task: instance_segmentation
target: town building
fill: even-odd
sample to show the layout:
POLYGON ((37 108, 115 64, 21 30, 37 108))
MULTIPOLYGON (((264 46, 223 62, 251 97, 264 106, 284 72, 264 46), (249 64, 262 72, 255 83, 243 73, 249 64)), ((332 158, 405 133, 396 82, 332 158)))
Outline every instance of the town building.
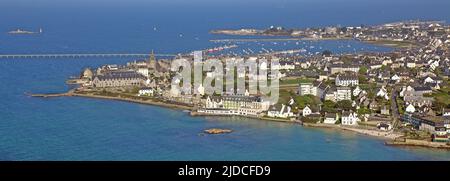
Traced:
POLYGON ((281 108, 280 108, 276 106, 272 106, 272 108, 267 112, 267 116, 269 117, 278 118, 288 118, 293 117, 295 116, 293 112, 291 112, 291 107, 283 104, 282 103, 281 108))
POLYGON ((358 73, 360 68, 358 67, 360 66, 352 65, 336 64, 332 64, 330 68, 330 73, 333 74, 341 73, 349 71, 349 72, 353 72, 358 73))
POLYGON ((145 83, 146 77, 134 71, 111 71, 105 73, 101 75, 98 75, 93 78, 92 83, 93 86, 98 88, 117 87, 142 86, 145 83))
MULTIPOLYGON (((446 119, 442 117, 432 116, 421 115, 414 113, 406 113, 401 116, 401 120, 404 122, 410 123, 415 129, 427 131, 431 133, 436 133, 436 128, 439 127, 444 127, 447 132, 447 134, 450 134, 450 119, 446 119)), ((438 132, 439 136, 440 135, 444 134, 438 132)))
POLYGON ((228 115, 248 115, 257 116, 264 111, 268 110, 270 105, 270 101, 264 101, 261 97, 255 96, 233 96, 213 96, 212 97, 208 96, 205 101, 203 108, 198 110, 198 112, 206 113, 210 114, 221 115, 225 114, 228 115))
POLYGON ((312 112, 311 108, 308 107, 310 106, 304 106, 306 107, 302 109, 302 116, 305 117, 312 114, 312 112))
POLYGON ((337 87, 336 96, 335 100, 338 101, 347 100, 351 100, 352 96, 352 92, 350 87, 337 87))
POLYGON ((411 104, 410 104, 406 107, 405 111, 409 113, 414 113, 416 111, 415 107, 411 104))
POLYGON ((336 123, 339 118, 337 113, 326 113, 324 117, 324 121, 322 121, 326 124, 336 124, 336 123))
POLYGON ((141 88, 138 92, 138 96, 153 96, 154 94, 154 89, 149 87, 144 87, 146 88, 141 88))
POLYGON ((314 83, 300 83, 299 86, 298 90, 298 94, 302 96, 306 95, 310 95, 317 96, 317 87, 312 84, 314 83))
POLYGON ((344 73, 338 74, 335 80, 336 87, 337 86, 355 86, 359 85, 359 81, 358 77, 356 73, 351 73, 348 72, 344 73))
POLYGON ((357 125, 357 121, 360 119, 357 117, 357 113, 356 113, 352 111, 343 111, 342 113, 341 120, 341 124, 344 125, 357 125))
POLYGON ((337 100, 336 101, 337 93, 337 88, 333 86, 334 87, 331 87, 325 91, 324 98, 323 98, 325 101, 330 100, 328 101, 336 102, 337 100))

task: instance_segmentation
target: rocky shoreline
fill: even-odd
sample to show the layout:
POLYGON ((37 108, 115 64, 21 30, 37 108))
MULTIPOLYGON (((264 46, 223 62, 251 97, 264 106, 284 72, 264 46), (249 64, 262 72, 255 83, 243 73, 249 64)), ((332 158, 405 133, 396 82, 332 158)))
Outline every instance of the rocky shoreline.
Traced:
POLYGON ((32 97, 44 97, 42 98, 56 97, 71 96, 82 97, 100 99, 114 100, 128 102, 143 104, 150 105, 159 106, 163 107, 177 109, 193 111, 193 107, 186 106, 167 103, 154 101, 152 100, 139 100, 122 97, 115 97, 98 95, 88 94, 84 94, 72 92, 68 91, 70 92, 65 93, 47 94, 28 94, 32 97))
POLYGON ((384 140, 394 140, 404 136, 401 134, 387 131, 375 130, 359 128, 354 126, 350 127, 338 125, 334 125, 319 123, 304 123, 302 124, 306 127, 323 128, 341 130, 355 133, 369 136, 374 137, 380 138, 384 140))
POLYGON ((432 142, 425 140, 418 140, 406 139, 400 140, 402 139, 395 139, 397 140, 387 141, 385 143, 386 145, 393 146, 415 147, 421 147, 430 148, 443 149, 450 150, 450 144, 436 142, 432 142))
MULTIPOLYGON (((378 138, 386 140, 385 145, 394 146, 413 146, 417 147, 438 148, 450 149, 450 145, 447 145, 442 143, 438 143, 427 141, 404 139, 406 141, 399 141, 403 135, 399 133, 358 128, 359 127, 349 127, 337 125, 333 125, 320 123, 301 123, 302 126, 313 128, 320 128, 340 130, 346 131, 369 136, 378 138)), ((195 112, 193 107, 162 102, 158 102, 151 100, 137 100, 128 98, 120 97, 100 96, 102 95, 85 94, 75 93, 74 91, 70 91, 66 93, 44 94, 26 94, 32 97, 38 97, 49 98, 54 97, 73 96, 91 98, 100 99, 115 100, 135 103, 158 106, 182 110, 186 110, 190 111, 190 116, 221 116, 219 115, 214 115, 195 112)), ((239 115, 239 116, 261 120, 280 122, 289 123, 294 123, 298 124, 301 122, 286 119, 282 119, 263 117, 247 116, 239 115)), ((226 130, 224 131, 213 129, 209 131, 205 130, 204 132, 210 134, 229 133, 232 131, 226 130)))

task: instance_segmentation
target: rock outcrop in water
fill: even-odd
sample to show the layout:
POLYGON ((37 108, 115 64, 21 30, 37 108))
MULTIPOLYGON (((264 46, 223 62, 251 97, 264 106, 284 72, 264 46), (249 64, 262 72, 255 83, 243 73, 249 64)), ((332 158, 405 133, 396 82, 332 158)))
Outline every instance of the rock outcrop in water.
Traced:
POLYGON ((212 128, 214 129, 210 129, 204 130, 205 133, 210 134, 221 134, 230 133, 233 131, 229 129, 224 129, 212 128))

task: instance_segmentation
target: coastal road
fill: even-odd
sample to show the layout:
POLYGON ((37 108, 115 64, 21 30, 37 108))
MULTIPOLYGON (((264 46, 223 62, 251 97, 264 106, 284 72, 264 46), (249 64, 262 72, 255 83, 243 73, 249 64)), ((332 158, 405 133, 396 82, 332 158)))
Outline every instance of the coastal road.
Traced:
POLYGON ((396 99, 398 95, 397 87, 395 87, 392 89, 391 98, 391 110, 393 119, 393 123, 394 129, 396 125, 398 120, 400 117, 399 113, 396 99))

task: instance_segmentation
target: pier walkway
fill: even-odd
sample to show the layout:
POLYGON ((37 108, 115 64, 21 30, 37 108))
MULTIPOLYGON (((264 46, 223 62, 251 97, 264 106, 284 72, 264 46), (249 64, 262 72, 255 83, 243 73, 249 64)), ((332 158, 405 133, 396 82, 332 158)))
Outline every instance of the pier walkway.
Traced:
MULTIPOLYGON (((121 53, 94 53, 90 54, 0 54, 0 59, 26 59, 47 58, 123 58, 128 58, 132 57, 139 58, 145 58, 150 56, 150 54, 141 54, 121 53)), ((177 56, 174 54, 155 54, 155 56, 166 57, 170 57, 177 56)))

